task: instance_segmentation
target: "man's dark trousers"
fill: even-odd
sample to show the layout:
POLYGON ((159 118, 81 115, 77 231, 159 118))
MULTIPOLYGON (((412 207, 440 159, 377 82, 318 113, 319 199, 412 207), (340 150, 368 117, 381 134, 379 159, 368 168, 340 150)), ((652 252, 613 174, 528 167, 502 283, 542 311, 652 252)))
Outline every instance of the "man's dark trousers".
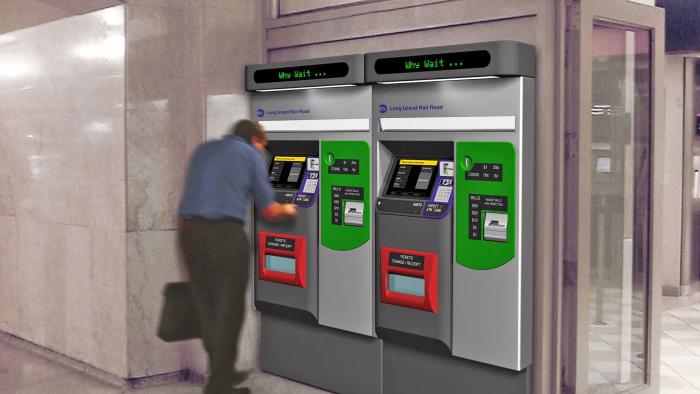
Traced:
POLYGON ((187 219, 182 221, 180 232, 180 241, 191 280, 197 312, 200 322, 203 342, 209 356, 210 376, 204 392, 208 394, 230 394, 233 381, 233 369, 236 358, 238 339, 244 317, 245 298, 249 269, 249 252, 248 241, 243 229, 243 223, 235 220, 224 220, 218 221, 198 219, 187 219))

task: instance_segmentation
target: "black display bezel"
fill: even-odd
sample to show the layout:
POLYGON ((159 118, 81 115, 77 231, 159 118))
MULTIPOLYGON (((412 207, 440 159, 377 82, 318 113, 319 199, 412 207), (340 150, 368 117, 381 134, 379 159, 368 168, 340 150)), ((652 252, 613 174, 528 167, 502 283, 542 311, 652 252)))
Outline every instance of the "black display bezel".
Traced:
MULTIPOLYGON (((285 179, 285 181, 277 181, 269 180, 274 189, 295 190, 299 189, 307 171, 307 164, 308 156, 304 155, 295 154, 287 156, 304 157, 304 161, 289 161, 277 160, 277 162, 281 162, 285 164, 279 179, 285 179), (297 182, 287 182, 286 180, 288 177, 293 163, 301 163, 302 169, 297 182)), ((268 168, 268 176, 269 178, 276 160, 275 162, 274 157, 270 161, 268 168)))
POLYGON ((255 83, 281 83, 303 81, 319 80, 348 77, 350 69, 347 62, 334 62, 332 63, 317 64, 293 66, 254 70, 253 75, 253 79, 255 83), (280 79, 278 73, 286 73, 290 74, 290 78, 280 79), (301 73, 296 78, 296 72, 301 73))
POLYGON ((441 71, 472 69, 488 67, 491 62, 491 54, 486 50, 443 53, 382 58, 377 59, 374 64, 374 69, 377 74, 381 75, 441 71), (442 60, 442 65, 428 68, 424 67, 426 61, 434 61, 438 63, 442 60), (406 65, 409 60, 413 64, 419 64, 418 68, 407 69, 406 65))
MULTIPOLYGON (((397 157, 393 163, 390 177, 387 179, 387 183, 384 194, 384 197, 418 199, 424 199, 426 200, 431 198, 434 185, 439 175, 439 164, 441 160, 445 160, 447 159, 436 157, 426 157, 405 156, 401 157, 397 157), (408 192, 405 191, 409 189, 394 189, 393 187, 394 181, 401 165, 401 160, 433 160, 437 161, 429 183, 428 188, 424 190, 416 191, 415 186, 420 170, 416 172, 415 177, 413 168, 412 169, 406 184, 413 184, 412 190, 408 192)), ((422 167, 426 165, 415 164, 417 165, 409 165, 410 167, 422 167)))

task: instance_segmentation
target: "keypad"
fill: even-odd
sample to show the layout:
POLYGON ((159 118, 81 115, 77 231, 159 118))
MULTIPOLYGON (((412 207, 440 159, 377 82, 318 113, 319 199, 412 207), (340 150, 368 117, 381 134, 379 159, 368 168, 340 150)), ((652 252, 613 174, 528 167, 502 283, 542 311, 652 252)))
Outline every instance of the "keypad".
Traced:
POLYGON ((436 193, 434 200, 434 201, 443 203, 447 203, 449 200, 451 196, 452 191, 452 187, 450 186, 439 186, 436 193))
POLYGON ((315 193, 318 182, 318 179, 307 179, 304 186, 303 191, 304 193, 308 193, 311 194, 315 193))

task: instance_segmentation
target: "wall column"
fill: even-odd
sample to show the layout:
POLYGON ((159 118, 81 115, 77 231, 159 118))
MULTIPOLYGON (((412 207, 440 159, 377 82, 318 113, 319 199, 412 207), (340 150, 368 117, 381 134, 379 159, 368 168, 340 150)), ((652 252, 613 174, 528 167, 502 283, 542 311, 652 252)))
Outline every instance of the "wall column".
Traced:
MULTIPOLYGON (((259 62, 261 55, 260 33, 261 5, 257 2, 233 2, 224 0, 152 1, 134 0, 127 2, 126 95, 128 318, 128 351, 129 377, 151 376, 190 368, 199 373, 206 373, 206 360, 199 340, 173 344, 162 343, 155 335, 163 299, 161 294, 164 283, 186 279, 186 273, 177 245, 177 212, 189 157, 198 144, 209 138, 218 138, 234 120, 249 116, 249 97, 244 88, 244 64, 259 62)), ((246 317, 246 325, 243 332, 239 368, 250 369, 258 365, 258 313, 250 310, 246 317)))

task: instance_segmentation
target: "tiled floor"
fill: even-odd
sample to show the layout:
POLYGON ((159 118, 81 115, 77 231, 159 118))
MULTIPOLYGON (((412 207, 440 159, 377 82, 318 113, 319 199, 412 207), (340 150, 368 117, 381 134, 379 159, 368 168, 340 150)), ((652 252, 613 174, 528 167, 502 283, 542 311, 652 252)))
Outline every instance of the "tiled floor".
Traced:
MULTIPOLYGON (((189 383, 181 383, 135 390, 128 390, 110 385, 83 374, 46 360, 32 353, 15 347, 11 344, 0 342, 0 393, 5 394, 119 394, 124 393, 147 394, 201 394, 201 388, 189 383)), ((321 394, 326 392, 317 389, 261 372, 255 372, 242 385, 250 388, 253 393, 307 394, 321 394)))
MULTIPOLYGON (((643 297, 635 292, 630 292, 630 299, 625 303, 620 290, 607 288, 604 292, 604 299, 602 324, 591 323, 589 334, 589 375, 590 393, 597 394, 623 393, 640 386, 643 381, 644 355, 644 330, 643 297)), ((664 297, 664 312, 662 317, 661 360, 661 394, 700 394, 700 294, 689 297, 664 297)), ((592 298, 590 313, 593 319, 597 310, 592 298)))
POLYGON ((602 305, 596 305, 595 293, 591 299, 589 313, 594 323, 589 324, 589 369, 588 373, 589 393, 596 394, 612 394, 623 393, 642 385, 644 380, 643 372, 644 358, 639 356, 644 351, 644 316, 643 312, 644 298, 639 292, 630 291, 626 293, 620 289, 612 288, 605 288, 602 293, 604 297, 602 305))
POLYGON ((682 306, 666 311, 663 316, 662 325, 663 334, 661 340, 661 394, 700 394, 700 302, 692 305, 682 306))
MULTIPOLYGON (((200 387, 187 383, 182 383, 136 390, 127 390, 115 387, 44 359, 34 354, 0 341, 0 394, 119 394, 124 393, 157 394, 193 394, 202 392, 200 387)), ((693 298, 664 298, 664 305, 669 309, 664 313, 662 323, 661 394, 700 394, 700 296, 693 298)), ((616 349, 620 337, 619 327, 609 325, 592 328, 590 347, 592 368, 589 377, 591 384, 601 383, 601 389, 610 379, 610 370, 619 374, 620 364, 619 353, 616 349), (608 359, 611 353, 617 353, 616 359, 608 359)), ((326 392, 262 372, 255 372, 243 385, 251 388, 254 393, 304 394, 320 394, 326 392)), ((631 352, 641 351, 635 315, 632 319, 633 329, 628 336, 631 352)), ((643 359, 633 359, 629 372, 633 375, 640 373, 643 359)), ((623 391, 625 387, 618 385, 616 389, 623 391)))

